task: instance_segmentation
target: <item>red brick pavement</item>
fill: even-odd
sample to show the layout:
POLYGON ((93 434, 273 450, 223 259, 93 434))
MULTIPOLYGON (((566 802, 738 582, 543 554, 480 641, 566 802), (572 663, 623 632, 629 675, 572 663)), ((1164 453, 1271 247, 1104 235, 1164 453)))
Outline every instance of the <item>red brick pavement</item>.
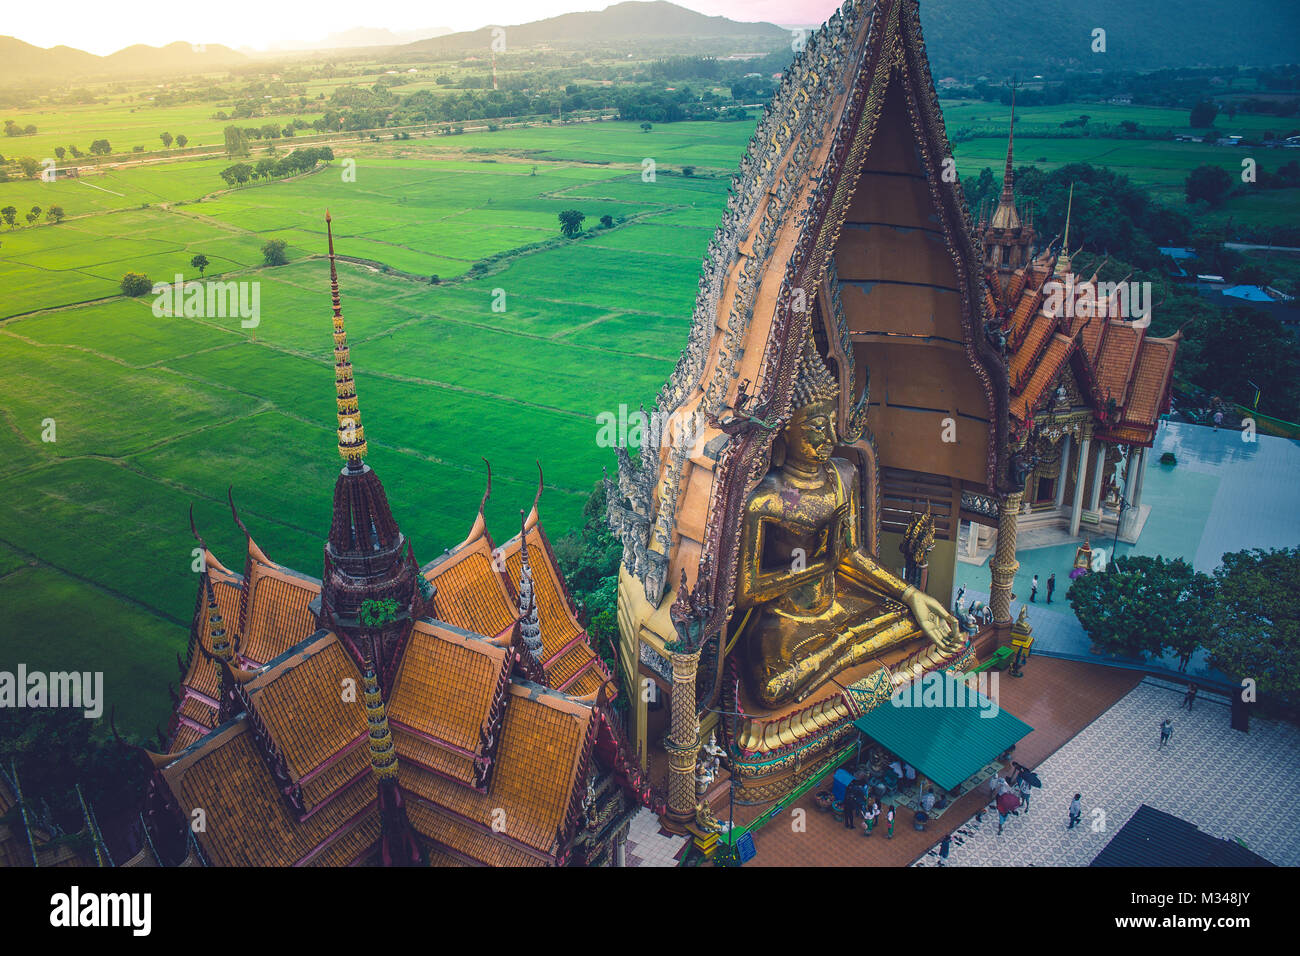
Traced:
MULTIPOLYGON (((907 866, 937 844, 944 834, 963 824, 987 803, 987 790, 980 788, 960 798, 923 832, 913 830, 913 812, 899 808, 893 840, 887 839, 883 813, 872 838, 863 838, 861 829, 848 830, 829 813, 817 810, 810 793, 754 834, 757 855, 746 866, 907 866), (807 830, 797 833, 792 826, 794 809, 802 809, 807 830)), ((1013 679, 1002 673, 997 694, 1000 705, 1035 729, 1016 746, 1015 760, 1033 768, 1117 702, 1145 677, 1142 672, 1035 656, 1026 666, 1024 679, 1013 679)))

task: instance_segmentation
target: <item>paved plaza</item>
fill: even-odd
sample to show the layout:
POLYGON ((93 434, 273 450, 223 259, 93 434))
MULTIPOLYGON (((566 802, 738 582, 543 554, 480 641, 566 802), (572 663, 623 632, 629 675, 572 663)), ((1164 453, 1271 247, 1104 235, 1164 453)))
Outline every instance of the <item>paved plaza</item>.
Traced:
POLYGON ((643 806, 632 819, 627 842, 626 855, 626 865, 630 867, 670 867, 678 865, 680 856, 687 842, 687 837, 668 834, 662 831, 659 818, 651 811, 643 806))
MULTIPOLYGON (((1161 426, 1148 457, 1142 503, 1152 509, 1136 545, 1120 542, 1116 553, 1185 558, 1198 570, 1212 573, 1224 553, 1254 548, 1280 548, 1300 546, 1300 509, 1297 505, 1297 490, 1300 486, 1300 442, 1260 435, 1256 442, 1243 442, 1240 432, 1166 421, 1161 426), (1165 451, 1176 455, 1177 465, 1161 465, 1158 460, 1165 451)), ((1077 660, 1097 660, 1089 654, 1090 642, 1066 600, 1076 547, 1077 542, 1047 547, 1017 549, 1020 567, 1014 582, 1014 615, 1029 597, 1031 579, 1036 573, 1041 581, 1037 601, 1029 605, 1036 652, 1077 660), (1052 604, 1046 604, 1046 579, 1055 571, 1058 586, 1052 604)), ((988 603, 989 573, 987 561, 982 565, 957 564, 956 584, 967 588, 963 603, 976 599, 988 603)), ((1200 651, 1188 665, 1188 677, 1224 677, 1211 672, 1200 651)), ((1093 538, 1090 543, 1111 555, 1113 541, 1093 538)), ((1162 662, 1148 662, 1173 670, 1178 662, 1171 656, 1162 662)))
MULTIPOLYGON (((997 835, 997 813, 987 813, 980 824, 971 819, 955 831, 947 866, 1087 866, 1143 803, 1186 820, 1214 837, 1240 840, 1252 851, 1278 865, 1300 866, 1300 817, 1295 810, 1296 785, 1300 778, 1300 729, 1286 723, 1253 719, 1248 734, 1230 729, 1227 699, 1201 694, 1190 713, 1181 708, 1182 687, 1149 677, 1036 768, 1044 787, 1033 792, 1028 812, 1008 818, 1003 835, 997 835), (1072 830, 1066 830, 1068 804, 1076 791, 1083 795, 1083 820, 1072 830), (1175 729, 1172 741, 1159 749, 1159 724, 1172 716, 1175 729)), ((930 867, 938 863, 937 847, 932 847, 916 864, 930 867)))

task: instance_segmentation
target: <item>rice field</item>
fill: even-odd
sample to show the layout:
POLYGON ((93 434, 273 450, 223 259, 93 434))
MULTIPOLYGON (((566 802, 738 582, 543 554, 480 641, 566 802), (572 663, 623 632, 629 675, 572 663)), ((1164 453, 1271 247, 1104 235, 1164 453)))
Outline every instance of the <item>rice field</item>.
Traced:
MULTIPOLYGON (((536 487, 536 460, 547 473, 542 517, 555 538, 578 522, 587 495, 614 453, 596 445, 596 414, 651 403, 685 340, 702 254, 725 205, 728 180, 753 129, 749 123, 684 123, 641 131, 637 123, 596 123, 338 147, 334 162, 300 178, 228 189, 217 174, 226 161, 204 160, 115 168, 79 181, 0 183, 0 206, 62 205, 68 218, 60 224, 0 231, 0 497, 0 669, 22 662, 54 669, 102 667, 122 728, 142 732, 166 720, 175 653, 184 649, 195 590, 187 512, 191 502, 208 545, 233 568, 241 567, 243 543, 224 500, 231 487, 243 519, 269 556, 317 576, 337 470, 324 212, 331 210, 337 252, 364 262, 341 262, 340 281, 372 464, 383 479, 395 513, 423 563, 462 539, 474 518, 488 457, 494 469, 488 525, 499 540, 511 536, 536 487), (153 280, 198 279, 190 259, 207 256, 206 278, 257 283, 261 315, 252 328, 235 316, 154 316, 151 297, 124 299, 117 286, 125 271, 145 271, 153 280), (580 238, 561 238, 556 213, 573 207, 587 216, 580 238), (289 264, 267 268, 259 250, 272 237, 288 241, 289 264), (654 159, 656 176, 643 179, 646 159, 654 159)), ((1208 155, 1231 166, 1240 152, 1167 143, 1026 138, 1017 158, 1110 163, 1155 188, 1171 186, 1208 155)), ((956 145, 962 173, 1000 166, 1006 142, 989 137, 956 145)))

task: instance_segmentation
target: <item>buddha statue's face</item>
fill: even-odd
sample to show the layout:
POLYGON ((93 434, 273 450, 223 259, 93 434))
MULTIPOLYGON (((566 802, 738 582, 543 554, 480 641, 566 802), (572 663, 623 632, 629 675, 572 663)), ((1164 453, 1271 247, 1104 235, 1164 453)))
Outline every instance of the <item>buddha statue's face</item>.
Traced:
POLYGON ((797 410, 787 425, 784 434, 787 456, 797 461, 808 463, 823 463, 829 460, 836 444, 836 435, 834 409, 827 403, 818 402, 797 410))

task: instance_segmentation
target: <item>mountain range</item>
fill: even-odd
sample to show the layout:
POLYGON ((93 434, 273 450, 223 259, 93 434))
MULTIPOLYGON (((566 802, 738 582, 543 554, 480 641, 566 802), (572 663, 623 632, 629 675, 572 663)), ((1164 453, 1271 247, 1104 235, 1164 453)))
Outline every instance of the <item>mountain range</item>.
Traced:
MULTIPOLYGON (((921 20, 934 75, 1001 76, 1014 70, 1137 70, 1199 66, 1250 66, 1300 62, 1300 5, 1293 0, 1114 0, 1092 0, 1085 6, 1073 0, 921 0, 921 20), (1104 31, 1105 52, 1096 50, 1098 30, 1104 31)), ((571 13, 517 25, 503 25, 507 51, 541 47, 598 50, 607 55, 611 46, 652 55, 730 51, 771 52, 790 49, 791 30, 769 23, 742 22, 719 16, 706 16, 665 0, 630 0, 596 12, 571 13)), ((175 43, 163 47, 133 46, 104 57, 61 45, 45 50, 11 37, 0 37, 0 80, 202 72, 250 63, 250 56, 224 46, 175 43)), ((487 27, 452 34, 442 27, 410 32, 358 26, 295 49, 385 48, 387 55, 456 56, 471 51, 490 49, 497 27, 487 27)))
POLYGON ((124 76, 161 73, 198 73, 223 69, 249 63, 249 57, 238 51, 218 44, 206 45, 176 42, 160 47, 139 44, 128 47, 107 56, 100 56, 66 46, 40 48, 9 36, 0 36, 0 79, 36 79, 56 77, 70 78, 86 76, 124 76))

